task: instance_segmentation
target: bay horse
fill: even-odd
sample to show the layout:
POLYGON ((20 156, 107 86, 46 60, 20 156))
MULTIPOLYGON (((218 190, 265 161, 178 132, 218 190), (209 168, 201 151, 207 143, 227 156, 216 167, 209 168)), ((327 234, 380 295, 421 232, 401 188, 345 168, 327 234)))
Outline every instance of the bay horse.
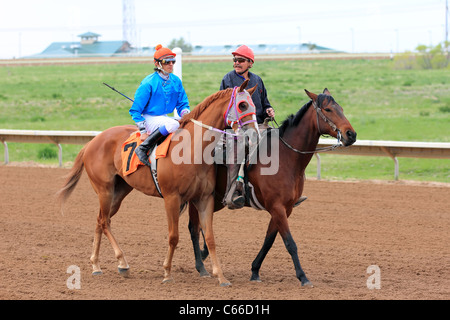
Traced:
MULTIPOLYGON (((220 91, 208 97, 180 120, 180 127, 174 134, 166 157, 158 160, 157 174, 160 188, 164 201, 168 221, 169 237, 169 246, 167 255, 163 265, 164 271, 164 282, 172 281, 171 270, 173 255, 179 239, 178 221, 184 203, 189 202, 195 206, 199 215, 197 219, 205 233, 205 240, 211 255, 213 274, 217 276, 221 287, 231 284, 224 276, 216 253, 213 230, 214 189, 216 176, 214 164, 203 161, 203 153, 209 142, 202 136, 208 130, 195 124, 201 124, 223 130, 230 124, 235 132, 241 127, 243 131, 251 128, 258 131, 254 104, 246 102, 251 100, 251 94, 256 90, 256 86, 246 91, 247 81, 240 86, 220 91), (182 163, 171 161, 178 156, 170 153, 181 145, 189 153, 188 160, 182 163), (201 134, 196 136, 194 130, 200 130, 201 134), (198 150, 202 151, 200 162, 198 150), (233 119, 233 123, 228 122, 233 119)), ((90 258, 94 275, 102 273, 99 263, 99 252, 102 233, 109 239, 119 263, 119 273, 128 277, 129 267, 123 252, 111 231, 111 219, 117 212, 124 198, 134 189, 150 196, 161 197, 152 178, 150 167, 140 166, 134 173, 124 176, 123 171, 121 153, 123 144, 131 134, 137 131, 136 126, 129 125, 110 128, 102 132, 84 146, 77 156, 63 187, 57 193, 61 206, 71 194, 85 169, 92 186, 99 198, 100 208, 98 213, 93 244, 93 251, 90 258)))
MULTIPOLYGON (((343 109, 334 99, 326 88, 322 94, 317 95, 306 90, 304 91, 312 99, 300 109, 295 116, 291 115, 282 124, 279 129, 279 152, 280 158, 278 170, 274 175, 260 175, 261 170, 267 166, 259 161, 248 170, 248 180, 253 186, 254 192, 261 207, 270 213, 271 217, 264 242, 251 267, 252 275, 250 280, 260 282, 259 270, 278 233, 280 233, 286 248, 293 261, 297 277, 301 282, 301 286, 312 286, 301 266, 296 245, 289 228, 288 219, 292 212, 294 205, 302 195, 305 179, 305 170, 315 151, 321 135, 329 135, 335 137, 345 146, 351 146, 356 140, 356 133, 343 113, 343 109)), ((196 268, 202 277, 210 275, 204 267, 202 260, 208 256, 208 250, 206 246, 202 252, 199 245, 199 236, 200 228, 195 207, 189 205, 189 211, 190 219, 189 228, 194 249, 196 268)), ((215 212, 223 208, 222 199, 224 194, 226 178, 226 169, 219 165, 216 189, 215 212)), ((270 144, 266 147, 270 149, 270 144)))

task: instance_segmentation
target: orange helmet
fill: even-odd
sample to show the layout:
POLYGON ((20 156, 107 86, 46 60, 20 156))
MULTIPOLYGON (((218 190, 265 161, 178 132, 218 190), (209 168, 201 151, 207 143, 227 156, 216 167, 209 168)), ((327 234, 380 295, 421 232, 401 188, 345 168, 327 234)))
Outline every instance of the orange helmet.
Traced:
POLYGON ((246 58, 252 60, 250 61, 254 62, 254 55, 253 51, 249 47, 245 45, 242 45, 235 50, 237 51, 232 52, 233 55, 237 55, 242 56, 246 58))
POLYGON ((160 44, 158 44, 155 48, 156 51, 154 55, 154 59, 157 61, 161 61, 164 57, 171 56, 176 56, 175 52, 174 54, 170 49, 164 47, 160 44))

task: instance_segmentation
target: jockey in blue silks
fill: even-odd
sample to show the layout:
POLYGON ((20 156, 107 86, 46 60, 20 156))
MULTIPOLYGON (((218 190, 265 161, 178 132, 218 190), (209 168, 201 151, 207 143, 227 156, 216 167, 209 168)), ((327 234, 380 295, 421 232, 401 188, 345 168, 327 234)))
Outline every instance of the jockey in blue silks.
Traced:
POLYGON ((175 131, 179 128, 179 122, 168 115, 176 110, 181 117, 190 112, 189 102, 180 78, 173 74, 173 67, 176 61, 176 54, 169 49, 158 45, 154 56, 155 72, 145 77, 136 91, 133 104, 129 111, 132 118, 135 122, 141 133, 141 140, 145 139, 135 151, 140 161, 149 166, 148 153, 153 146, 169 134, 175 131))

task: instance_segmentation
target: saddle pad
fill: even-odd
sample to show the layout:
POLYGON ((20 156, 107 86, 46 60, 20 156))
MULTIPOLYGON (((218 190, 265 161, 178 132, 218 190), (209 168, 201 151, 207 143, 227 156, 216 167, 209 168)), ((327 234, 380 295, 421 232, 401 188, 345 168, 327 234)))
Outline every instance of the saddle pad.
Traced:
MULTIPOLYGON (((123 175, 126 176, 134 172, 138 169, 139 165, 144 165, 139 159, 136 154, 135 150, 142 142, 140 138, 141 135, 139 131, 138 131, 131 134, 129 138, 123 143, 121 151, 122 165, 123 171, 123 175)), ((171 141, 172 133, 156 148, 156 159, 162 158, 166 156, 171 141)))

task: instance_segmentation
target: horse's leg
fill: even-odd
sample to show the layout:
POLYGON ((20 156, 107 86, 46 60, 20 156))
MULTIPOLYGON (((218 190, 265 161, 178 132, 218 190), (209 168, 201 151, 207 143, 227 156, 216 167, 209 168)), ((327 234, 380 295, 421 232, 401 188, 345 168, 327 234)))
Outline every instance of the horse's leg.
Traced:
MULTIPOLYGON (((117 213, 120 207, 123 200, 133 189, 132 187, 127 184, 124 180, 117 176, 116 179, 120 179, 115 182, 115 188, 113 202, 111 208, 110 215, 110 219, 117 213)), ((119 260, 120 263, 118 267, 118 271, 122 276, 127 277, 129 276, 129 267, 126 261, 122 250, 119 247, 119 255, 116 254, 116 256, 119 260), (122 257, 121 259, 117 257, 122 257)), ((118 247, 117 241, 116 243, 117 247, 118 247)))
MULTIPOLYGON (((203 250, 201 250, 201 253, 200 251, 202 261, 204 261, 209 255, 209 251, 207 246, 206 243, 204 234, 200 227, 199 226, 199 229, 201 232, 203 239, 204 243, 203 250)), ((200 224, 198 225, 200 226, 200 224)))
POLYGON ((99 209, 95 231, 93 245, 93 251, 91 256, 90 259, 93 269, 92 275, 101 275, 102 271, 99 264, 99 255, 101 240, 103 232, 101 224, 101 209, 99 209))
POLYGON ((282 208, 273 208, 270 211, 272 218, 277 226, 279 232, 283 239, 285 246, 291 257, 293 261, 296 272, 296 276, 301 282, 302 286, 312 286, 311 282, 307 278, 300 264, 297 250, 297 246, 291 234, 288 223, 288 216, 284 207, 282 208))
POLYGON ((117 201, 114 192, 105 192, 99 193, 100 206, 95 233, 93 245, 93 252, 90 259, 93 267, 93 274, 102 274, 99 264, 99 254, 102 232, 103 232, 110 242, 113 248, 115 255, 119 262, 118 270, 122 275, 127 276, 128 274, 129 267, 124 255, 111 231, 111 216, 115 214, 119 208, 121 201, 130 191, 129 189, 122 192, 118 192, 120 201, 117 201))
POLYGON ((172 263, 174 252, 178 243, 179 237, 179 232, 178 227, 180 210, 180 206, 181 200, 177 197, 165 197, 165 207, 167 216, 169 233, 169 246, 167 255, 163 265, 164 271, 164 276, 163 283, 170 282, 173 280, 171 276, 171 271, 172 263))
MULTIPOLYGON (((252 275, 250 280, 260 282, 261 280, 259 274, 260 269, 263 262, 267 254, 270 250, 275 240, 278 233, 277 225, 272 217, 271 217, 264 242, 262 247, 260 251, 255 259, 252 263, 252 275)), ((290 214, 288 211, 288 218, 290 214)))
POLYGON ((204 232, 206 244, 207 244, 211 259, 212 263, 213 271, 213 275, 218 277, 219 282, 222 287, 229 286, 232 284, 224 277, 223 272, 216 254, 215 242, 213 230, 213 220, 214 202, 214 198, 211 194, 206 200, 200 201, 195 204, 199 213, 199 215, 201 226, 204 232))
POLYGON ((200 223, 197 210, 193 204, 189 204, 189 223, 188 227, 189 229, 193 246, 195 259, 195 269, 199 272, 201 277, 208 277, 210 276, 208 272, 205 268, 203 261, 204 260, 203 256, 203 252, 201 251, 199 243, 200 223))
POLYGON ((252 275, 250 280, 253 281, 260 282, 261 280, 259 274, 260 269, 264 259, 271 248, 275 240, 276 236, 278 232, 277 227, 272 218, 271 218, 263 245, 257 256, 252 263, 252 275))

